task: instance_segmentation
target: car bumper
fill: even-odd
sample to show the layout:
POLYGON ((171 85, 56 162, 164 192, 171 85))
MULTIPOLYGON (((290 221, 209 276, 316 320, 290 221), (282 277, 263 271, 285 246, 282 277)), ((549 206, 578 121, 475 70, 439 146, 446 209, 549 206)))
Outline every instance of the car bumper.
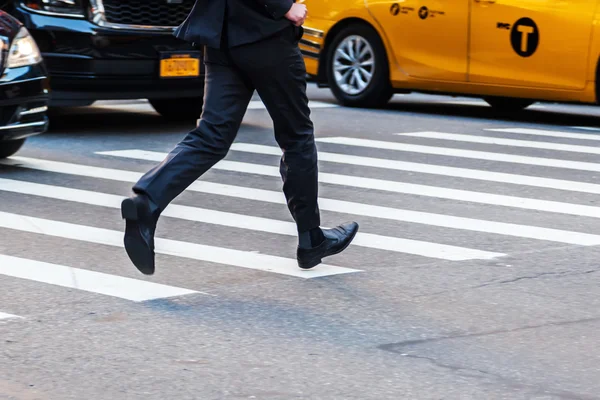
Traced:
POLYGON ((168 82, 158 79, 146 78, 139 79, 95 76, 91 77, 85 77, 70 75, 53 74, 52 79, 52 91, 51 106, 73 106, 90 104, 97 100, 140 99, 178 98, 195 97, 203 97, 204 83, 203 79, 185 79, 181 78, 176 82, 168 82))
POLYGON ((160 55, 172 52, 185 52, 201 58, 201 51, 174 37, 171 31, 146 29, 119 29, 98 26, 84 19, 74 19, 37 14, 26 10, 18 9, 17 15, 34 37, 40 49, 49 72, 52 90, 51 105, 79 105, 90 104, 96 100, 151 98, 203 97, 204 85, 204 65, 200 61, 200 75, 195 77, 175 78, 160 78, 160 55))
POLYGON ((42 64, 18 68, 11 70, 5 71, 0 82, 0 141, 20 139, 44 133, 48 128, 48 119, 46 111, 49 101, 49 82, 42 64))

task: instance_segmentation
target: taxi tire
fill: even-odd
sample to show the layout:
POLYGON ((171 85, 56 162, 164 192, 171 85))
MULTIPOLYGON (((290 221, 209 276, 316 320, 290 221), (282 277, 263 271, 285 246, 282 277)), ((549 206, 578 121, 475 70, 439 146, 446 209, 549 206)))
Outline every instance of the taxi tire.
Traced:
POLYGON ((390 82, 389 73, 389 66, 385 48, 377 32, 371 27, 361 23, 354 23, 344 28, 336 35, 328 46, 328 52, 326 60, 326 66, 328 85, 336 98, 343 106, 351 107, 374 108, 379 108, 385 106, 393 95, 393 90, 390 82), (370 45, 373 50, 375 58, 375 68, 372 80, 367 88, 361 93, 357 95, 349 95, 337 86, 333 72, 333 57, 336 47, 347 37, 353 35, 358 35, 363 37, 370 45))
POLYGON ((9 157, 18 152, 25 142, 25 139, 17 139, 19 140, 14 140, 0 141, 0 159, 3 159, 9 157))
POLYGON ((195 121, 199 118, 202 111, 203 103, 203 97, 196 97, 194 98, 181 98, 173 99, 169 98, 163 99, 149 99, 149 101, 152 106, 161 116, 170 121, 188 121, 192 120, 195 121))
POLYGON ((489 105, 498 110, 504 112, 515 112, 520 111, 526 108, 535 103, 536 102, 528 99, 520 98, 492 97, 487 97, 483 99, 489 104, 489 105))

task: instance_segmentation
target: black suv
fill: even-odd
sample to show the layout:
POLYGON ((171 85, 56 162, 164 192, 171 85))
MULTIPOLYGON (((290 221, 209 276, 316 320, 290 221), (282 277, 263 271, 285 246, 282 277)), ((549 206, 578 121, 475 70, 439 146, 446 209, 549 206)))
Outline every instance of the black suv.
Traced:
POLYGON ((7 11, 23 22, 38 44, 50 75, 51 95, 50 106, 72 106, 89 105, 98 100, 125 99, 148 99, 157 112, 169 119, 197 119, 202 109, 204 86, 204 73, 201 50, 173 36, 173 30, 184 21, 194 4, 194 0, 13 0, 2 2, 2 9, 7 11))

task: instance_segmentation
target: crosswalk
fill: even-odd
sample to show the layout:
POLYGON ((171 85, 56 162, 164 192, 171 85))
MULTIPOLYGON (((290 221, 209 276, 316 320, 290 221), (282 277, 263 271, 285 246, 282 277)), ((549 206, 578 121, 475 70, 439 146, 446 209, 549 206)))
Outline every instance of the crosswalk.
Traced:
MULTIPOLYGON (((318 200, 323 214, 347 215, 365 223, 352 245, 364 254, 379 253, 377 267, 397 266, 416 258, 453 263, 475 260, 499 260, 512 254, 519 243, 526 249, 553 245, 600 246, 600 206, 585 203, 589 196, 600 194, 600 163, 574 160, 565 154, 598 155, 600 136, 593 133, 512 127, 486 129, 476 133, 422 131, 390 134, 376 139, 338 136, 318 137, 321 186, 332 189, 318 200), (447 178, 497 185, 487 190, 452 187, 447 178), (527 173, 503 172, 481 166, 491 161, 501 166, 528 166, 527 173), (428 199, 433 206, 425 211, 408 201, 401 208, 392 199, 428 199), (407 176, 435 178, 441 185, 408 182, 407 176), (534 212, 540 217, 537 223, 523 222, 517 217, 524 212, 534 212), (563 170, 577 171, 582 178, 575 180, 557 178, 563 170), (445 165, 447 159, 473 162, 472 167, 445 165), (515 154, 524 150, 542 150, 547 157, 515 154), (562 201, 538 197, 535 190, 553 193, 562 201), (408 160, 416 154, 428 156, 418 162, 408 160), (377 231, 377 222, 384 222, 390 229, 377 231), (487 150, 469 149, 471 145, 485 145, 487 150), (478 212, 450 212, 463 207, 478 212), (578 223, 567 221, 589 221, 587 228, 578 223), (559 228, 553 225, 554 218, 563 222, 559 228), (351 168, 353 173, 338 173, 346 167, 351 168), (496 194, 498 183, 505 191, 496 194)), ((90 154, 90 162, 71 162, 17 155, 0 161, 2 165, 13 168, 33 179, 14 178, 11 174, 0 175, 0 198, 5 194, 69 205, 82 205, 116 216, 125 193, 121 190, 86 189, 83 183, 100 182, 131 186, 141 175, 139 162, 153 164, 163 160, 167 153, 137 148, 117 148, 90 154), (68 183, 35 182, 36 173, 42 173, 68 183)), ((0 277, 135 302, 195 295, 210 296, 209 292, 193 287, 178 287, 158 282, 160 278, 131 278, 116 274, 112 259, 106 259, 107 267, 104 271, 91 270, 81 265, 60 264, 13 254, 0 254, 0 277)), ((226 202, 252 202, 283 209, 286 201, 281 191, 263 189, 249 184, 217 183, 201 179, 188 186, 187 192, 221 200, 222 208, 199 203, 193 206, 183 205, 177 200, 164 211, 163 217, 176 224, 188 222, 206 224, 216 232, 223 229, 235 230, 239 235, 260 232, 274 239, 297 236, 293 221, 229 210, 226 202)), ((243 271, 290 278, 311 279, 335 276, 368 274, 374 266, 367 263, 357 265, 342 256, 309 271, 300 270, 294 257, 235 248, 235 242, 212 245, 195 238, 185 241, 167 237, 156 237, 156 254, 189 261, 200 268, 208 262, 243 271)), ((42 216, 0 209, 0 238, 19 232, 32 238, 31 253, 35 253, 35 238, 53 238, 70 243, 122 248, 123 231, 80 222, 76 214, 56 219, 51 213, 42 216)), ((216 164, 212 171, 280 183, 279 167, 273 161, 282 154, 278 147, 237 141, 232 145, 230 156, 216 164)), ((13 310, 0 309, 0 323, 25 319, 13 310)))
MULTIPOLYGON (((331 184, 364 189, 368 189, 405 194, 410 194, 462 201, 476 202, 486 204, 520 208, 600 218, 600 208, 582 205, 578 205, 510 196, 498 195, 462 190, 450 189, 378 179, 365 178, 348 175, 321 173, 319 177, 321 182, 331 184)), ((224 161, 213 167, 216 169, 237 172, 246 172, 273 177, 277 177, 279 173, 278 167, 262 166, 242 162, 224 161)), ((151 161, 160 161, 168 154, 164 153, 131 150, 104 152, 99 154, 151 161)), ((252 152, 262 154, 277 155, 278 148, 273 147, 253 145, 233 146, 232 150, 252 152)))

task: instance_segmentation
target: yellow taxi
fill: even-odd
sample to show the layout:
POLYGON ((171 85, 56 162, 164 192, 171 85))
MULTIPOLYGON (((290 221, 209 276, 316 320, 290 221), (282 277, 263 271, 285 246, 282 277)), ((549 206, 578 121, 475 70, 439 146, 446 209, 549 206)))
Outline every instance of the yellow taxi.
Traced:
POLYGON ((600 51, 600 11, 597 0, 402 0, 304 0, 309 12, 300 46, 309 76, 321 87, 329 87, 340 103, 347 106, 376 107, 386 104, 394 93, 418 92, 481 97, 491 105, 506 110, 523 109, 537 101, 596 103, 599 92, 596 84, 600 51))

